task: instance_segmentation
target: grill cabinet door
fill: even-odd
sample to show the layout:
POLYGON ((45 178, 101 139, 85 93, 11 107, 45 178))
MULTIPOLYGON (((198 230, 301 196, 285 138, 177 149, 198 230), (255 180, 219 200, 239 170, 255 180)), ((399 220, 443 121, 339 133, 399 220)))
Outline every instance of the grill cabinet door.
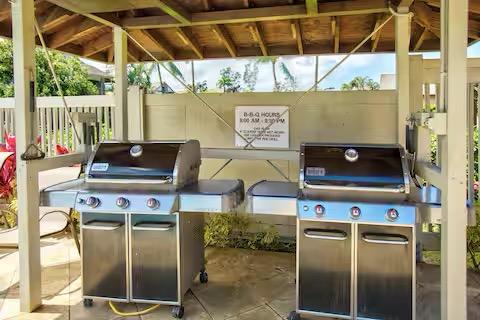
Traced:
POLYGON ((82 270, 83 296, 123 299, 127 299, 126 244, 126 215, 119 214, 82 213, 82 224, 81 228, 82 248, 82 270))
POLYGON ((178 246, 177 241, 177 215, 145 215, 137 214, 131 216, 131 262, 132 266, 131 273, 132 300, 142 300, 172 302, 178 302, 177 251, 178 246))
POLYGON ((299 221, 299 258, 298 272, 299 298, 299 310, 315 312, 326 314, 349 316, 351 312, 351 284, 352 242, 351 223, 330 223, 299 221))
POLYGON ((358 252, 357 265, 357 297, 358 301, 357 312, 359 318, 394 320, 412 320, 412 283, 414 244, 412 240, 412 228, 403 227, 359 225, 357 237, 358 252))

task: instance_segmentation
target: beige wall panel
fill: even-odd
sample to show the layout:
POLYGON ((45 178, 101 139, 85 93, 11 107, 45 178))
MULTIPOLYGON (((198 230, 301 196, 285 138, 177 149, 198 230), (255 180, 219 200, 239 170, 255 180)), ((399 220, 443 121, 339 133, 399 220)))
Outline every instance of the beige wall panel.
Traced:
POLYGON ((146 112, 145 121, 145 140, 182 140, 186 139, 186 122, 185 124, 186 109, 184 105, 147 105, 145 108, 146 112))

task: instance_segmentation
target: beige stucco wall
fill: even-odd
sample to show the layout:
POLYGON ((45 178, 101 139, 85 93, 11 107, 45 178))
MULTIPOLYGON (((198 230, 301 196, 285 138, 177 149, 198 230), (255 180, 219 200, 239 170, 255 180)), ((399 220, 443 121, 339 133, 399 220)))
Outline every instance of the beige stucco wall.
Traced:
MULTIPOLYGON (((397 139, 397 108, 395 91, 322 91, 307 94, 298 106, 290 111, 290 150, 298 150, 301 142, 375 143, 395 143, 397 139)), ((234 148, 234 132, 222 122, 196 98, 190 94, 146 95, 144 103, 145 109, 145 139, 150 140, 181 139, 198 139, 204 148, 234 148)), ((230 124, 234 126, 234 115, 235 105, 282 105, 291 106, 302 93, 295 93, 258 93, 202 94, 201 97, 206 101, 230 124)), ((226 179, 239 178, 244 180, 247 187, 261 179, 282 180, 282 178, 272 167, 262 160, 235 160, 216 177, 226 179)), ((208 178, 221 167, 225 160, 217 159, 203 159, 201 170, 201 178, 208 178)), ((293 234, 295 220, 283 217, 261 220, 279 225, 282 234, 293 234)), ((274 161, 291 180, 297 181, 298 169, 297 161, 274 161)))

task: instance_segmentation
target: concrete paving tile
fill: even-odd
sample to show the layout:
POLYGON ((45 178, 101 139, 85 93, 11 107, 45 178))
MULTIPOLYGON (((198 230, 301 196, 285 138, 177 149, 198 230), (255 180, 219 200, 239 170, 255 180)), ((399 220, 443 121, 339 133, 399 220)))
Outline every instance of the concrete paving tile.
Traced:
POLYGON ((263 305, 250 310, 233 317, 227 318, 229 320, 278 320, 283 319, 280 317, 268 307, 263 305))
MULTIPOLYGON (((185 312, 183 320, 212 320, 212 318, 205 310, 191 292, 187 292, 184 298, 184 308, 185 312)), ((154 320, 173 319, 171 316, 171 306, 161 306, 153 312, 146 315, 142 315, 141 318, 143 320, 154 320)), ((139 304, 139 308, 142 309, 149 306, 139 304)))

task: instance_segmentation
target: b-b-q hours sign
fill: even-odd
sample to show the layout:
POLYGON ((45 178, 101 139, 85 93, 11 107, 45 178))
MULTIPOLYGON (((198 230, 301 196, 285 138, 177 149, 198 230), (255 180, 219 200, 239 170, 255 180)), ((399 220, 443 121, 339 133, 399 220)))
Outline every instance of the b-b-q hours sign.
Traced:
MULTIPOLYGON (((257 148, 289 148, 289 112, 287 106, 236 106, 235 111, 235 128, 239 133, 249 141, 258 136, 251 145, 257 148), (264 129, 270 125, 273 124, 262 134, 261 134, 264 129)), ((248 143, 237 134, 235 134, 235 146, 240 147, 245 147, 248 143)))

